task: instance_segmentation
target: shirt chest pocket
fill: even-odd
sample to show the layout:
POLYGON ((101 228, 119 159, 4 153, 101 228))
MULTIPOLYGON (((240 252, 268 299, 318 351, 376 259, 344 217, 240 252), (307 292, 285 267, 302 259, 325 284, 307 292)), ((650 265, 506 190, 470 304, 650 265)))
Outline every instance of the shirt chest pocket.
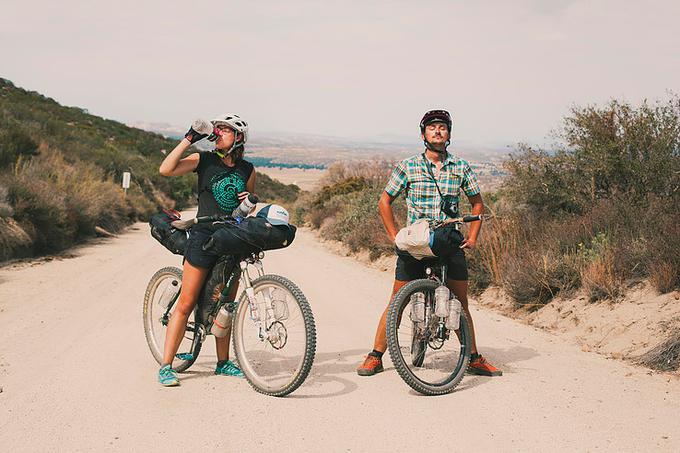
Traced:
POLYGON ((420 175, 415 175, 409 178, 409 188, 411 192, 420 196, 425 196, 430 195, 430 192, 435 192, 436 194, 436 189, 434 181, 429 175, 422 175, 418 174, 420 175))
POLYGON ((443 194, 454 197, 459 197, 460 191, 463 181, 463 175, 462 171, 458 171, 454 169, 447 169, 444 175, 440 175, 442 176, 439 181, 439 187, 443 194))

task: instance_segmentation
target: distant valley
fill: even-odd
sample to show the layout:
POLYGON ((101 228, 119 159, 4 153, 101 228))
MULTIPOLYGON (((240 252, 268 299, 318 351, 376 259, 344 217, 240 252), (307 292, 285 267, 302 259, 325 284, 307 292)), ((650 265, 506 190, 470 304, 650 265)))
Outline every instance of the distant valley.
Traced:
MULTIPOLYGON (((249 158, 257 167, 312 169, 324 169, 336 161, 349 162, 372 160, 395 161, 413 155, 421 149, 422 145, 417 139, 412 141, 389 138, 384 139, 362 140, 307 134, 283 133, 255 133, 249 142, 248 153, 249 158)), ((475 170, 484 190, 495 190, 500 184, 505 174, 502 167, 502 162, 508 151, 507 149, 474 147, 462 145, 458 146, 454 143, 453 148, 457 154, 469 161, 475 170)), ((130 126, 162 134, 167 137, 180 139, 185 132, 182 128, 165 123, 154 123, 136 122, 130 126)), ((204 141, 197 144, 198 149, 210 150, 210 143, 204 141)))

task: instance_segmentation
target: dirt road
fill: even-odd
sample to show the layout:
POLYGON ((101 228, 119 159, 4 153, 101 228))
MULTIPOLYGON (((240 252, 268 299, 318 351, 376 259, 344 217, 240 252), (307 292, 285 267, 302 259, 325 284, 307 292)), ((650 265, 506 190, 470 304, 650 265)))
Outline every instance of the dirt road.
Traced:
POLYGON ((156 381, 157 366, 147 348, 142 327, 142 299, 147 282, 157 268, 180 263, 149 236, 147 226, 140 223, 121 236, 79 248, 75 258, 10 265, 0 269, 0 450, 7 452, 32 451, 265 451, 401 451, 430 448, 436 451, 680 451, 680 380, 666 375, 649 375, 646 370, 588 353, 552 335, 476 307, 472 308, 482 352, 505 371, 501 378, 466 377, 455 393, 442 397, 423 397, 408 389, 387 360, 386 372, 371 378, 359 378, 354 370, 372 344, 375 325, 391 285, 392 276, 329 252, 304 230, 288 250, 269 252, 264 260, 266 271, 285 275, 297 282, 312 304, 318 329, 318 353, 309 381, 289 397, 280 400, 255 393, 244 380, 214 376, 214 344, 211 338, 198 361, 183 378, 180 388, 162 388, 156 381))

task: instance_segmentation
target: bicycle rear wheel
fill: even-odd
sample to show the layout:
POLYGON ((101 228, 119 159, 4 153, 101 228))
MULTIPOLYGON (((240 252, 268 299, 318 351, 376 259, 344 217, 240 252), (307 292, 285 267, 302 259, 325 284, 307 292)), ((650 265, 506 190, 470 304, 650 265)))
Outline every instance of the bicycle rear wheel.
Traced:
POLYGON ((470 331, 464 311, 462 311, 458 330, 452 331, 439 327, 439 319, 434 314, 434 291, 439 284, 435 281, 428 279, 420 279, 408 283, 396 294, 389 307, 387 321, 387 337, 390 356, 399 375, 411 388, 425 395, 440 395, 452 392, 463 378, 469 362, 470 346, 470 331), (423 322, 417 322, 418 317, 412 315, 411 298, 415 293, 423 293, 425 301, 424 318, 423 322))
MULTIPOLYGON (((173 297, 168 301, 169 292, 173 294, 181 283, 182 277, 182 271, 175 267, 166 267, 157 271, 150 280, 146 290, 143 305, 143 316, 145 336, 150 350, 157 363, 162 364, 164 343, 167 325, 176 305, 177 297, 173 297), (168 308, 160 303, 165 299, 169 303, 168 308)), ((182 372, 188 369, 197 359, 201 346, 201 336, 196 326, 194 313, 192 313, 187 324, 187 328, 179 348, 178 353, 173 363, 173 369, 178 372, 182 372)))
POLYGON ((233 344, 238 362, 247 380, 256 391, 271 396, 284 396, 292 392, 300 386, 309 374, 315 356, 316 342, 316 334, 315 325, 311 309, 304 295, 296 285, 286 278, 276 275, 263 275, 252 282, 255 301, 254 307, 250 304, 245 291, 241 293, 233 324, 233 344), (261 319, 262 330, 258 326, 255 319, 261 319))

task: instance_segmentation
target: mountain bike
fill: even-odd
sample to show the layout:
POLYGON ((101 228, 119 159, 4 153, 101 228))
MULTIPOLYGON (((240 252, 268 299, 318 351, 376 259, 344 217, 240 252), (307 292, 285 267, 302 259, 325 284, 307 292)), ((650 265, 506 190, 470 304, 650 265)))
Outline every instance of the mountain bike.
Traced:
MULTIPOLYGON (((206 279, 196 307, 190 317, 172 368, 179 372, 186 371, 197 359, 203 343, 211 330, 218 312, 226 304, 227 310, 233 313, 231 326, 232 342, 238 363, 250 385, 258 392, 272 396, 285 396, 297 389, 308 376, 314 359, 316 346, 316 328, 311 308, 304 294, 292 281, 279 275, 265 274, 262 262, 264 251, 238 255, 227 255, 220 257, 206 279), (242 291, 235 301, 229 300, 230 291, 240 279, 242 291), (250 274, 251 267, 255 269, 256 277, 252 278, 250 274)), ((176 305, 181 288, 182 270, 176 267, 165 267, 155 273, 148 284, 144 298, 143 307, 144 330, 148 345, 155 360, 161 365, 166 327, 176 305)), ((215 217, 199 217, 191 222, 213 221, 215 217)), ((224 222, 233 221, 227 218, 220 218, 224 222)))
MULTIPOLYGON (((447 279, 447 263, 443 258, 427 258, 426 278, 411 281, 401 288, 390 303, 387 318, 387 339, 390 356, 395 367, 400 376, 411 388, 424 395, 440 395, 452 392, 462 380, 470 360, 471 334, 466 315, 457 299, 445 286, 447 279)), ((466 216, 446 221, 457 224, 479 220, 482 216, 466 216)))

